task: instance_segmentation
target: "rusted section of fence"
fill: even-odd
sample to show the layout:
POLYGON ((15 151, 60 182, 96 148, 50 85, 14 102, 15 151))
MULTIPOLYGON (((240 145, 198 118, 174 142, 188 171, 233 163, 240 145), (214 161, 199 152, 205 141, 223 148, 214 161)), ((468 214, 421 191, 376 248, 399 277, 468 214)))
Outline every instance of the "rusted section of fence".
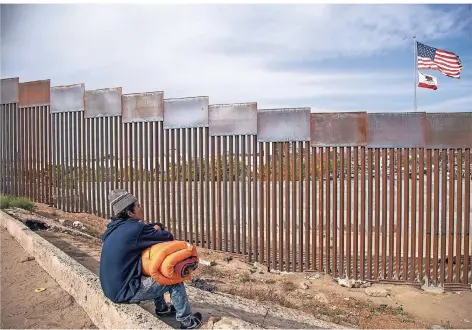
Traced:
POLYGON ((47 106, 50 104, 50 80, 43 80, 39 81, 23 82, 19 84, 19 106, 22 107, 47 106))
POLYGON ((367 113, 363 112, 355 112, 351 113, 310 113, 311 126, 311 140, 312 146, 361 146, 366 144, 367 113))
POLYGON ((426 119, 427 127, 426 131, 428 135, 428 138, 426 146, 430 148, 470 148, 472 143, 472 113, 468 112, 469 113, 435 113, 427 114, 426 119))
POLYGON ((121 88, 86 91, 84 84, 49 88, 49 81, 20 83, 16 79, 3 80, 0 111, 1 129, 1 194, 24 196, 72 212, 89 212, 107 218, 112 216, 107 197, 110 189, 125 188, 140 198, 147 221, 161 221, 180 239, 188 240, 199 246, 247 256, 248 260, 262 262, 275 269, 290 271, 325 271, 333 275, 390 283, 419 283, 425 278, 450 290, 472 283, 470 251, 472 113, 374 113, 310 113, 310 108, 258 110, 255 102, 209 106, 209 97, 164 99, 163 92, 122 95, 121 88))
POLYGON ((427 140, 426 117, 426 113, 372 113, 368 115, 368 120, 367 145, 370 147, 400 147, 404 148, 425 146, 427 140))

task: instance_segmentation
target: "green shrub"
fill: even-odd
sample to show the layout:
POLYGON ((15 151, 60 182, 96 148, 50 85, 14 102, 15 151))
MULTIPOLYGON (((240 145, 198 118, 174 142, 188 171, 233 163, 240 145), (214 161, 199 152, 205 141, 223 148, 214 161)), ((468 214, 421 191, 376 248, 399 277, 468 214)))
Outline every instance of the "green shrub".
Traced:
POLYGON ((24 209, 30 211, 32 211, 35 205, 33 202, 25 198, 21 197, 0 196, 0 209, 5 209, 13 207, 18 208, 24 209))
POLYGON ((6 209, 11 207, 11 204, 12 198, 8 196, 2 196, 4 195, 0 196, 0 209, 6 209))
POLYGON ((13 207, 20 208, 25 210, 32 211, 35 205, 34 202, 22 197, 18 198, 16 198, 12 199, 11 203, 11 207, 13 207))

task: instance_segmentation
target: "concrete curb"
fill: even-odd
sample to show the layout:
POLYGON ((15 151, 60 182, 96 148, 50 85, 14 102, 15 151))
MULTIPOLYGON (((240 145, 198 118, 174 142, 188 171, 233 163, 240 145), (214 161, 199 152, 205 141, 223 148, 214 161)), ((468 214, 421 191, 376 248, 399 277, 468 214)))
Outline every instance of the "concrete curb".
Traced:
POLYGON ((59 249, 32 231, 22 223, 0 210, 0 222, 28 253, 32 255, 39 264, 64 290, 70 294, 89 316, 94 324, 99 328, 112 329, 173 329, 168 325, 161 321, 153 315, 137 305, 115 304, 104 296, 97 276, 59 249))

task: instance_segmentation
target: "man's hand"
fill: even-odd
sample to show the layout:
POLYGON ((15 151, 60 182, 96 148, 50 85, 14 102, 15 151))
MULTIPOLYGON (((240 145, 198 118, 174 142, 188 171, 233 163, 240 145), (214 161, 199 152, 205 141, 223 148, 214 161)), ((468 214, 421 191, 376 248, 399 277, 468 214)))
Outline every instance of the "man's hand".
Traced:
POLYGON ((155 230, 165 230, 165 226, 161 223, 158 223, 153 226, 155 230))

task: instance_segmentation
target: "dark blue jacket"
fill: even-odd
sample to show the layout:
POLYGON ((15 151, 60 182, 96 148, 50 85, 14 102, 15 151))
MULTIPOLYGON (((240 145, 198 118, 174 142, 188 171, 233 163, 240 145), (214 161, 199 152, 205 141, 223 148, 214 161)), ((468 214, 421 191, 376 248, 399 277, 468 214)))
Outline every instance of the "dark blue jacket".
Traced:
POLYGON ((141 253, 148 247, 157 243, 174 240, 172 234, 164 230, 155 230, 152 224, 146 224, 130 219, 125 220, 120 219, 113 220, 107 225, 107 229, 102 236, 103 245, 102 247, 99 272, 101 285, 105 296, 115 303, 123 303, 128 302, 136 294, 140 287, 142 272, 141 253))

